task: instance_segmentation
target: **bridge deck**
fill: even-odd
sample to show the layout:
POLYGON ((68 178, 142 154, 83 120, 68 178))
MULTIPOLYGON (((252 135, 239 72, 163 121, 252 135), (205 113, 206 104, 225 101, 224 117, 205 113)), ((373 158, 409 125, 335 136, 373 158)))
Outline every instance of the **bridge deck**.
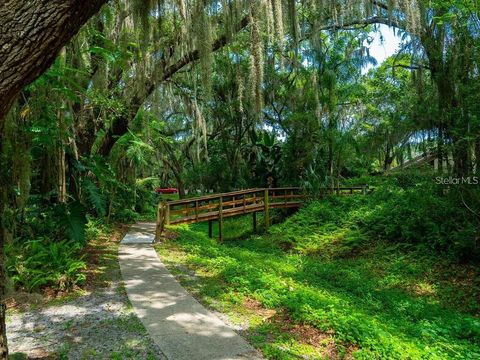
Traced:
MULTIPOLYGON (((253 222, 254 230, 256 227, 256 213, 262 211, 264 212, 265 227, 268 228, 270 221, 269 210, 276 208, 297 208, 301 206, 304 200, 308 198, 301 188, 295 187, 284 187, 282 188, 257 188, 203 196, 199 197, 163 202, 159 203, 157 214, 157 224, 156 239, 160 238, 165 226, 165 225, 186 223, 187 224, 196 223, 205 221, 209 221, 209 234, 211 237, 212 231, 212 221, 218 220, 219 226, 219 237, 222 238, 223 232, 223 219, 230 217, 251 213, 253 214, 253 222)), ((334 193, 338 195, 343 195, 359 193, 365 194, 369 186, 365 185, 364 186, 348 187, 341 187, 333 189, 326 189, 326 193, 334 193)))

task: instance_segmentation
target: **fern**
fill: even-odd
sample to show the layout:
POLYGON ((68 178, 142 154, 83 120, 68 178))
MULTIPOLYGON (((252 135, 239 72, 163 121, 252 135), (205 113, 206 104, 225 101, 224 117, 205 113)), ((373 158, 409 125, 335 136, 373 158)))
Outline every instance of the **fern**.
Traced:
POLYGON ((68 212, 65 218, 65 232, 69 238, 75 242, 80 243, 84 243, 86 238, 85 237, 85 229, 87 221, 84 207, 79 201, 68 204, 68 212))
POLYGON ((46 286, 51 286, 55 288, 65 290, 85 281, 86 277, 83 271, 86 269, 86 264, 83 258, 80 254, 81 246, 76 242, 66 240, 53 242, 46 238, 41 238, 23 243, 16 243, 7 247, 7 261, 6 268, 14 285, 22 287, 29 291, 33 291, 46 286))
POLYGON ((103 218, 106 214, 106 202, 105 198, 101 193, 99 188, 94 182, 87 178, 83 182, 83 188, 85 191, 87 197, 90 204, 97 213, 103 218))

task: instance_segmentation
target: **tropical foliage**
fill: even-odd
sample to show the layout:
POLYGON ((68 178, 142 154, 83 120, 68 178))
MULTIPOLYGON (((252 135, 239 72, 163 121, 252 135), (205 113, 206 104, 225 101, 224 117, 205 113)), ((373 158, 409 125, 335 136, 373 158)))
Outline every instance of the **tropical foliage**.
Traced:
MULTIPOLYGON (((478 340, 471 317, 454 326, 452 313, 401 293, 390 298, 386 318, 370 318, 376 303, 381 308, 383 299, 372 303, 353 320, 346 315, 350 300, 320 295, 302 282, 316 275, 305 271, 294 283, 300 293, 289 294, 283 261, 293 261, 293 267, 322 260, 312 267, 332 283, 334 266, 327 271, 323 255, 345 248, 345 256, 354 258, 356 246, 364 250, 367 243, 377 241, 371 253, 366 253, 352 266, 362 274, 372 265, 366 256, 382 257, 383 246, 389 258, 402 255, 404 249, 434 253, 446 261, 462 263, 479 262, 480 197, 478 183, 480 151, 479 10, 476 1, 442 0, 349 1, 295 0, 114 0, 109 2, 67 43, 47 71, 23 88, 13 103, 0 106, 11 108, 6 118, 0 117, 0 306, 4 306, 4 263, 14 289, 72 288, 84 282, 85 246, 98 227, 144 219, 153 220, 160 197, 154 190, 159 187, 176 187, 180 197, 252 187, 300 186, 313 196, 342 184, 365 183, 382 185, 369 198, 332 200, 314 204, 251 246, 269 253, 270 268, 278 267, 267 282, 281 284, 278 288, 262 287, 245 274, 221 277, 231 283, 245 282, 245 291, 266 306, 287 309, 293 318, 322 330, 334 329, 341 344, 361 348, 367 356, 387 357, 407 347, 411 357, 469 354, 478 340), (392 31, 400 46, 381 64, 369 53, 375 38, 392 31), (387 336, 395 328, 375 328, 375 324, 398 317, 407 340, 387 336), (392 298, 408 305, 435 312, 425 317, 394 309, 392 298), (433 336, 440 344, 429 352, 413 338, 433 336), (445 178, 470 181, 462 186, 445 186, 445 178), (408 318, 431 324, 433 328, 406 324, 408 318), (421 175, 403 174, 404 168, 419 166, 421 175), (462 328, 468 329, 465 340, 458 335, 462 328), (312 309, 313 318, 304 317, 312 309), (388 345, 379 339, 386 335, 388 345)), ((359 284, 362 296, 374 296, 374 280, 360 284, 354 282, 344 285, 350 292, 359 284)), ((181 248, 198 255, 197 264, 206 266, 197 247, 190 248, 182 236, 181 248)), ((228 251, 204 239, 200 240, 208 251, 228 251)), ((354 277, 352 268, 345 270, 340 254, 332 254, 349 277, 354 277)), ((184 230, 191 241, 195 233, 184 230)), ((217 264, 229 272, 228 264, 217 264)))

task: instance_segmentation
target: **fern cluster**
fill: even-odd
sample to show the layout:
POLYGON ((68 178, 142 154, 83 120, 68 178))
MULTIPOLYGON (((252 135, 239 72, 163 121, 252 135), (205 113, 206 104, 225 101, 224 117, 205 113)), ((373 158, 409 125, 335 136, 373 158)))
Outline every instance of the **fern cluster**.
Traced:
POLYGON ((11 280, 16 287, 21 287, 30 292, 34 291, 46 286, 50 286, 59 290, 68 290, 77 285, 83 284, 86 279, 84 271, 86 268, 86 263, 81 253, 81 245, 76 242, 66 240, 62 241, 51 241, 45 238, 41 238, 23 243, 9 243, 6 250, 7 256, 7 260, 6 267, 11 280))

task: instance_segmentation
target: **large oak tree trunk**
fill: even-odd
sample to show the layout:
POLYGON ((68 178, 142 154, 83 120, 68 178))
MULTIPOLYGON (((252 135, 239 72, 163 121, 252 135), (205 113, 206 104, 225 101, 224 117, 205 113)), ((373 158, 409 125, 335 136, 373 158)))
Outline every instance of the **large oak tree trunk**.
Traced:
POLYGON ((0 131, 2 131, 5 117, 17 95, 23 87, 33 81, 47 69, 52 63, 61 49, 68 41, 92 15, 108 0, 0 0, 0 52, 0 131))
MULTIPOLYGON (((90 17, 96 13, 107 0, 0 0, 0 163, 3 158, 1 137, 2 137, 6 116, 15 99, 23 87, 30 83, 43 73, 52 63, 61 49, 90 17)), ((0 173, 0 359, 7 359, 8 355, 5 320, 5 289, 6 283, 4 247, 5 243, 4 210, 7 205, 5 200, 7 188, 0 173)))

